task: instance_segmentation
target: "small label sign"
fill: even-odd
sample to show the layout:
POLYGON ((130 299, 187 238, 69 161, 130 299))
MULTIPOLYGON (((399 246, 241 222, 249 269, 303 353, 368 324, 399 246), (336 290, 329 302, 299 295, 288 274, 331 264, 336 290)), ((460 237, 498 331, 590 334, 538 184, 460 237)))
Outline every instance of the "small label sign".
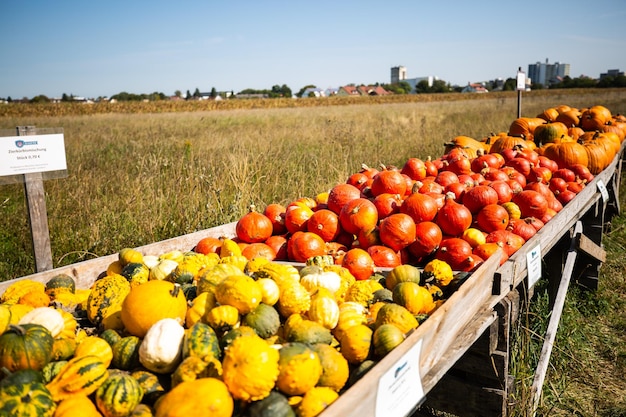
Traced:
POLYGON ((375 415, 379 417, 403 417, 409 414, 424 398, 424 394, 419 371, 419 360, 421 352, 422 341, 420 339, 379 379, 376 401, 376 411, 375 415))
POLYGON ((610 198, 608 190, 606 187, 606 186, 602 180, 598 180, 597 185, 597 187, 600 192, 604 203, 606 203, 610 198))
POLYGON ((54 171, 61 171, 67 169, 63 134, 48 134, 44 135, 35 135, 0 137, 0 176, 6 176, 39 172, 54 171))
POLYGON ((538 244, 536 247, 528 251, 526 256, 528 276, 528 284, 529 288, 533 287, 536 283, 541 277, 541 260, 542 260, 540 247, 538 244))

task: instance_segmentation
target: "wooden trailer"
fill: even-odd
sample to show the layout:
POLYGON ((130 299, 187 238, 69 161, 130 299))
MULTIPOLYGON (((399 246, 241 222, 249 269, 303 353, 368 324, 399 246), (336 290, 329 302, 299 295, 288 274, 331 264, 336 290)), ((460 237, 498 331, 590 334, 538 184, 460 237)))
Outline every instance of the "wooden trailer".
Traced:
MULTIPOLYGON (((528 300, 534 285, 544 274, 558 279, 551 283, 553 287, 552 320, 545 336, 546 342, 535 380, 536 391, 539 396, 567 289, 572 277, 581 284, 592 289, 597 287, 600 267, 605 258, 602 242, 602 231, 612 216, 620 212, 618 197, 624 145, 610 166, 602 172, 516 253, 500 266, 500 252, 486 260, 440 308, 410 334, 404 342, 384 357, 322 413, 321 417, 420 416, 423 406, 461 416, 505 416, 512 384, 508 369, 511 347, 511 324, 516 320, 521 300, 528 300)), ((74 277, 78 288, 89 288, 119 255, 113 254, 19 278, 46 282, 57 274, 64 273, 74 277)), ((235 222, 136 248, 145 255, 156 255, 175 250, 192 250, 197 242, 204 237, 235 236, 235 222)), ((0 282, 1 293, 15 280, 0 282)))

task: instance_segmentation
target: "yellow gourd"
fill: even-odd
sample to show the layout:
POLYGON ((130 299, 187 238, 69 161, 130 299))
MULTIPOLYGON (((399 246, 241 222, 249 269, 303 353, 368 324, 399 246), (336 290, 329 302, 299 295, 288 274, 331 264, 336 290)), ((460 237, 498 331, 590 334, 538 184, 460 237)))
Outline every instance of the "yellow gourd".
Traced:
POLYGON ((252 335, 242 335, 233 340, 225 350, 223 361, 223 380, 234 398, 246 401, 253 401, 260 400, 268 396, 274 386, 279 374, 279 352, 258 336, 252 335))

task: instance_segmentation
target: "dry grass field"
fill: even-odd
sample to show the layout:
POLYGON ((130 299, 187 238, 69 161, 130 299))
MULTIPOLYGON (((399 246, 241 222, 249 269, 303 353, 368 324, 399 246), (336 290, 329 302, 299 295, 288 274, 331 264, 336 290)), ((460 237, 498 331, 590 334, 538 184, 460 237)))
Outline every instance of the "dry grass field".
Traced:
MULTIPOLYGON (((381 101, 327 102, 304 99, 303 104, 275 101, 272 108, 232 108, 172 107, 122 108, 63 110, 50 106, 0 109, 0 128, 10 133, 16 126, 63 127, 69 176, 44 182, 54 267, 117 252, 122 247, 135 247, 238 220, 252 203, 261 208, 272 202, 286 203, 298 197, 313 196, 344 180, 364 164, 376 167, 381 164, 401 166, 409 157, 440 157, 444 142, 460 134, 478 138, 506 130, 517 115, 517 94, 503 93, 472 97, 458 94, 447 100, 440 97, 404 102, 397 100, 381 101)), ((618 217, 604 241, 610 257, 602 269, 601 288, 595 293, 572 291, 557 341, 538 416, 626 416, 626 264, 622 256, 626 247, 625 215, 618 217)), ((0 185, 0 279, 11 279, 35 272, 23 184, 0 185)), ((519 321, 520 345, 514 368, 519 386, 513 415, 524 415, 524 403, 528 400, 527 387, 541 342, 538 337, 546 323, 544 299, 538 290, 537 301, 526 314, 531 319, 519 321)), ((614 113, 626 113, 626 90, 620 90, 525 92, 522 103, 522 115, 532 117, 549 107, 564 104, 580 108, 602 103, 614 113)))

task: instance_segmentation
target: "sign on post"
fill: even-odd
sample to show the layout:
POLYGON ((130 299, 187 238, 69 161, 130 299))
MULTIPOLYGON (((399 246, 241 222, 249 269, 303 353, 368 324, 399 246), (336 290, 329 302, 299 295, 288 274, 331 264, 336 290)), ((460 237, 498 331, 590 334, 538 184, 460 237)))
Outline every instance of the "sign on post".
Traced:
POLYGON ((62 133, 41 134, 34 126, 17 127, 17 136, 0 136, 0 183, 24 182, 24 186, 32 237, 36 268, 37 272, 53 269, 44 187, 43 182, 44 178, 56 178, 68 175, 65 154, 64 138, 62 133))
POLYGON ((522 95, 522 91, 525 91, 526 87, 526 75, 519 66, 516 78, 517 102, 517 118, 522 117, 521 107, 522 95))

